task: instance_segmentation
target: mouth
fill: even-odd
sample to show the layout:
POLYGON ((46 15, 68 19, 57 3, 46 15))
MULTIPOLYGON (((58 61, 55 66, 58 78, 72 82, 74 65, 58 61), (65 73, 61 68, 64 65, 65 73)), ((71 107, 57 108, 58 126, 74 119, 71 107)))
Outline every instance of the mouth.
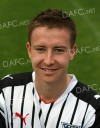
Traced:
POLYGON ((51 69, 45 68, 41 68, 41 70, 45 71, 47 73, 52 73, 56 71, 57 70, 59 69, 51 69))

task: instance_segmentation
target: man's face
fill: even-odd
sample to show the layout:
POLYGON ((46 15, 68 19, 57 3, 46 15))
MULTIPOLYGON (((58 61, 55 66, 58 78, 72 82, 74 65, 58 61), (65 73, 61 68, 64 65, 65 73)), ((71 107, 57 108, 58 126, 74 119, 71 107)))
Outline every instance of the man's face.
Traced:
POLYGON ((26 44, 29 56, 32 62, 32 66, 36 74, 36 76, 39 80, 40 79, 45 82, 56 82, 63 79, 62 78, 66 75, 69 62, 69 60, 72 60, 75 54, 76 50, 76 44, 71 50, 70 47, 70 33, 68 30, 64 29, 54 28, 50 29, 46 27, 37 27, 32 33, 31 40, 31 44, 29 43, 26 44))

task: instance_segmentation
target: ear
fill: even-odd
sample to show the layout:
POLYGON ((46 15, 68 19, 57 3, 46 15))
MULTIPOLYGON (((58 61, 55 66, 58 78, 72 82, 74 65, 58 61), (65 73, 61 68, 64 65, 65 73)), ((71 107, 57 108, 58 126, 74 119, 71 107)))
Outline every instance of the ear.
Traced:
POLYGON ((76 53, 77 49, 77 45, 75 44, 70 50, 70 60, 74 60, 73 59, 76 53))
POLYGON ((28 41, 26 44, 26 48, 30 59, 31 59, 31 45, 28 41))

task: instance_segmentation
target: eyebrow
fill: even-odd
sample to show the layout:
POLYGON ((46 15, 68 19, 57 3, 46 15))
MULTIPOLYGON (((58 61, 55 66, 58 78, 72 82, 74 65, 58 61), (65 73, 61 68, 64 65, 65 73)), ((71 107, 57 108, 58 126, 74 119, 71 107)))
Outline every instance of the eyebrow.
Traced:
POLYGON ((33 48, 41 47, 45 47, 46 46, 40 45, 33 45, 33 48))
POLYGON ((65 46, 56 46, 53 48, 60 48, 67 49, 67 47, 65 46))

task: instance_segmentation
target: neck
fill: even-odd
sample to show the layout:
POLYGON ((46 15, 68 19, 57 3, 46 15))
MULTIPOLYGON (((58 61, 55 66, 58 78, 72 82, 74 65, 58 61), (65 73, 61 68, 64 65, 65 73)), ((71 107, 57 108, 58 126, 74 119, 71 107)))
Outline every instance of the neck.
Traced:
POLYGON ((53 83, 54 82, 50 83, 47 83, 43 81, 38 78, 35 78, 35 83, 36 89, 38 93, 38 94, 41 98, 42 99, 46 102, 50 102, 55 101, 62 95, 68 86, 71 80, 71 78, 70 77, 66 75, 67 76, 63 77, 64 78, 58 81, 53 83))

